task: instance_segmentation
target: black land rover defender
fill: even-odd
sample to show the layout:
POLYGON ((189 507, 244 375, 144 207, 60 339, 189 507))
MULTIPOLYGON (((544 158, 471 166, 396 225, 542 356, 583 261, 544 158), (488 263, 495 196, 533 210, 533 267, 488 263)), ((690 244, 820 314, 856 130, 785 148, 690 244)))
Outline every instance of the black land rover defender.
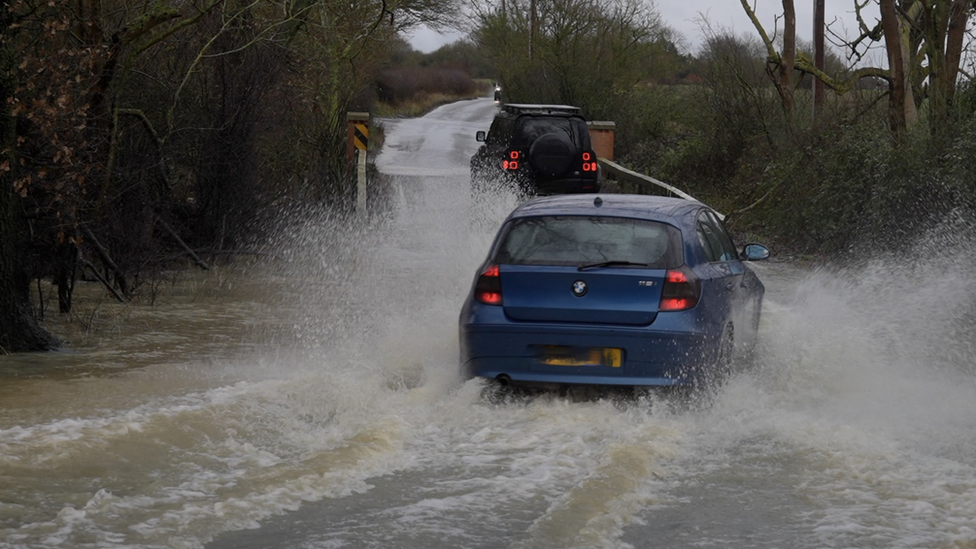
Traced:
POLYGON ((498 111, 487 133, 480 131, 476 134, 477 141, 484 143, 471 159, 471 173, 472 187, 476 192, 500 185, 514 185, 520 191, 534 195, 599 192, 601 183, 599 165, 592 147, 586 122, 577 107, 561 105, 505 104, 498 111))

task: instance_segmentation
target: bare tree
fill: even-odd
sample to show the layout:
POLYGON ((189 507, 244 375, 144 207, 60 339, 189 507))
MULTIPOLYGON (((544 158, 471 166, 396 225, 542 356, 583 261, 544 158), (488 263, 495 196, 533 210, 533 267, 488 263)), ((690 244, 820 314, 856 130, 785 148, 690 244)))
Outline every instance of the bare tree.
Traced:
POLYGON ((918 116, 914 99, 911 78, 912 69, 910 63, 912 55, 910 34, 911 30, 907 20, 898 13, 901 6, 896 6, 896 0, 880 0, 881 20, 889 66, 889 73, 887 79, 889 83, 889 121, 893 133, 897 134, 916 123, 918 116))
POLYGON ((780 89, 788 71, 785 66, 813 75, 839 95, 854 89, 862 79, 872 77, 884 79, 889 85, 889 122, 892 132, 897 135, 914 125, 919 119, 918 106, 927 99, 929 119, 933 129, 941 128, 949 117, 959 74, 967 28, 976 6, 972 0, 853 0, 861 34, 853 39, 845 41, 842 45, 850 51, 853 64, 859 65, 869 45, 884 40, 888 67, 859 66, 842 74, 830 74, 818 67, 808 56, 798 53, 790 61, 789 35, 794 24, 792 0, 783 0, 784 40, 782 53, 777 51, 774 38, 765 31, 748 0, 740 0, 769 51, 769 63, 779 67, 777 85, 780 89), (880 20, 868 25, 863 15, 866 7, 873 3, 879 8, 880 20))

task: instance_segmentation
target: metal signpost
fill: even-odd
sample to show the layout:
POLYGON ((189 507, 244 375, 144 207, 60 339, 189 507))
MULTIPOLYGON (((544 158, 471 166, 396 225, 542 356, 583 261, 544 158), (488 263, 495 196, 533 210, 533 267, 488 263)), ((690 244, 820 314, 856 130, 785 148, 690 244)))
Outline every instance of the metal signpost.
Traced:
POLYGON ((357 201, 356 210, 361 213, 366 211, 366 157, 368 145, 369 129, 369 113, 357 112, 348 112, 347 117, 347 160, 351 160, 354 150, 357 155, 357 201))

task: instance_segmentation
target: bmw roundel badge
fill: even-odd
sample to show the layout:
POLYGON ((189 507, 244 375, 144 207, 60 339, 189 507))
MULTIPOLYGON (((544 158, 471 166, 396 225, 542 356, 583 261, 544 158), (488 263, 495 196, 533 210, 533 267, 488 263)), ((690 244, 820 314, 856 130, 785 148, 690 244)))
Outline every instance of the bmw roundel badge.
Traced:
POLYGON ((587 293, 588 287, 586 283, 582 280, 578 280, 573 283, 572 287, 572 291, 575 296, 581 297, 587 293))

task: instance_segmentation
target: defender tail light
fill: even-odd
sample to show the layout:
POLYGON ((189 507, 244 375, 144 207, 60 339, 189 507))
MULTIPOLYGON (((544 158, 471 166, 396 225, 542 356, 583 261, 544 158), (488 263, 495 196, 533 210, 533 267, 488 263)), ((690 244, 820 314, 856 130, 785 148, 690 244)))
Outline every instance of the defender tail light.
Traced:
POLYGON ((502 164, 504 170, 518 170, 519 164, 520 152, 517 150, 511 150, 505 159, 502 164))
POLYGON ((696 306, 701 296, 701 280, 685 265, 676 269, 671 269, 666 272, 659 309, 661 311, 680 311, 690 309, 696 306))
POLYGON ((476 283, 474 294, 475 300, 481 303, 489 305, 502 305, 502 293, 499 269, 498 265, 489 265, 479 276, 476 283))
POLYGON ((595 157, 594 153, 588 151, 582 153, 582 171, 587 172, 598 172, 598 164, 595 157))

